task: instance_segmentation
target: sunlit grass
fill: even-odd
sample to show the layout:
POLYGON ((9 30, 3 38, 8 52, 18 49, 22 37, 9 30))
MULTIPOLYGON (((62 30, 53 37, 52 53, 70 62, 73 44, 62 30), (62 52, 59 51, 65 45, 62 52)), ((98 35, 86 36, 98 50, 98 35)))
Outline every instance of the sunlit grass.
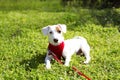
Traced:
POLYGON ((118 32, 118 28, 113 26, 108 27, 104 27, 100 24, 96 24, 92 21, 88 21, 92 18, 89 13, 86 12, 84 17, 82 12, 78 17, 78 14, 74 13, 62 12, 41 12, 33 10, 30 10, 26 11, 5 11, 7 12, 0 11, 0 68, 0 79, 3 80, 16 80, 14 79, 21 80, 37 80, 35 79, 43 80, 47 80, 45 79, 52 80, 56 79, 59 80, 77 80, 81 79, 84 80, 84 78, 80 76, 78 76, 74 71, 73 72, 71 66, 75 66, 81 71, 94 80, 119 80, 120 78, 120 73, 119 75, 120 69, 120 60, 119 62, 120 56, 120 33, 118 32), (70 67, 66 67, 62 65, 59 65, 56 61, 52 61, 52 68, 51 70, 47 70, 45 69, 44 60, 48 43, 48 41, 47 37, 43 36, 41 32, 41 28, 46 26, 48 25, 57 24, 59 23, 66 24, 68 29, 66 34, 64 34, 66 40, 75 36, 81 36, 85 37, 88 41, 91 47, 91 55, 92 59, 89 65, 83 65, 84 57, 74 55, 70 64, 70 67))

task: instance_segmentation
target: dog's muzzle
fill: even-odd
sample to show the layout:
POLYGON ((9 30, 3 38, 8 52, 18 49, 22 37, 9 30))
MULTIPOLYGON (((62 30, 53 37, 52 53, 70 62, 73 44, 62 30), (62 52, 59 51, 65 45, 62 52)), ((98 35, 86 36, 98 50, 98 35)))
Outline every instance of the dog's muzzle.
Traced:
POLYGON ((53 40, 56 44, 58 41, 58 39, 53 39, 53 40))

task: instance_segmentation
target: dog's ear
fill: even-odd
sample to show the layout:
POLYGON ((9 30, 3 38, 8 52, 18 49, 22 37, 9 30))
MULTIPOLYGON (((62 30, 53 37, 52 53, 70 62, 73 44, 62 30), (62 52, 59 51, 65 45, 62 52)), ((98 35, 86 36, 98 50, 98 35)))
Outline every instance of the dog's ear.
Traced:
POLYGON ((58 24, 60 27, 63 33, 66 33, 67 29, 66 30, 66 25, 64 24, 58 24))
POLYGON ((48 27, 44 27, 42 28, 42 32, 44 35, 48 35, 48 33, 49 27, 47 26, 48 27))

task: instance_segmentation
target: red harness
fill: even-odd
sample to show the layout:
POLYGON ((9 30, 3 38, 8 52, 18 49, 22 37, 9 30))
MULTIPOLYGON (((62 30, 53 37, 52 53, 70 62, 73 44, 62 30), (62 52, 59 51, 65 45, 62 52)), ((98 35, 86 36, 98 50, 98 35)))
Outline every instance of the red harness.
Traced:
POLYGON ((48 50, 49 50, 53 53, 60 59, 61 59, 63 50, 64 48, 64 42, 60 43, 59 45, 55 46, 49 43, 48 50))

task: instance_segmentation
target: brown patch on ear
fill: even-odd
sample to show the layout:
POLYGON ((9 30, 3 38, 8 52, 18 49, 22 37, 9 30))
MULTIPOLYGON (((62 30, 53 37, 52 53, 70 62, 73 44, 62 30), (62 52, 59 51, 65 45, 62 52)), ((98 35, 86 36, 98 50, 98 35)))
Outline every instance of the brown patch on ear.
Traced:
POLYGON ((60 33, 61 33, 61 27, 59 26, 57 26, 56 29, 57 32, 60 33))

